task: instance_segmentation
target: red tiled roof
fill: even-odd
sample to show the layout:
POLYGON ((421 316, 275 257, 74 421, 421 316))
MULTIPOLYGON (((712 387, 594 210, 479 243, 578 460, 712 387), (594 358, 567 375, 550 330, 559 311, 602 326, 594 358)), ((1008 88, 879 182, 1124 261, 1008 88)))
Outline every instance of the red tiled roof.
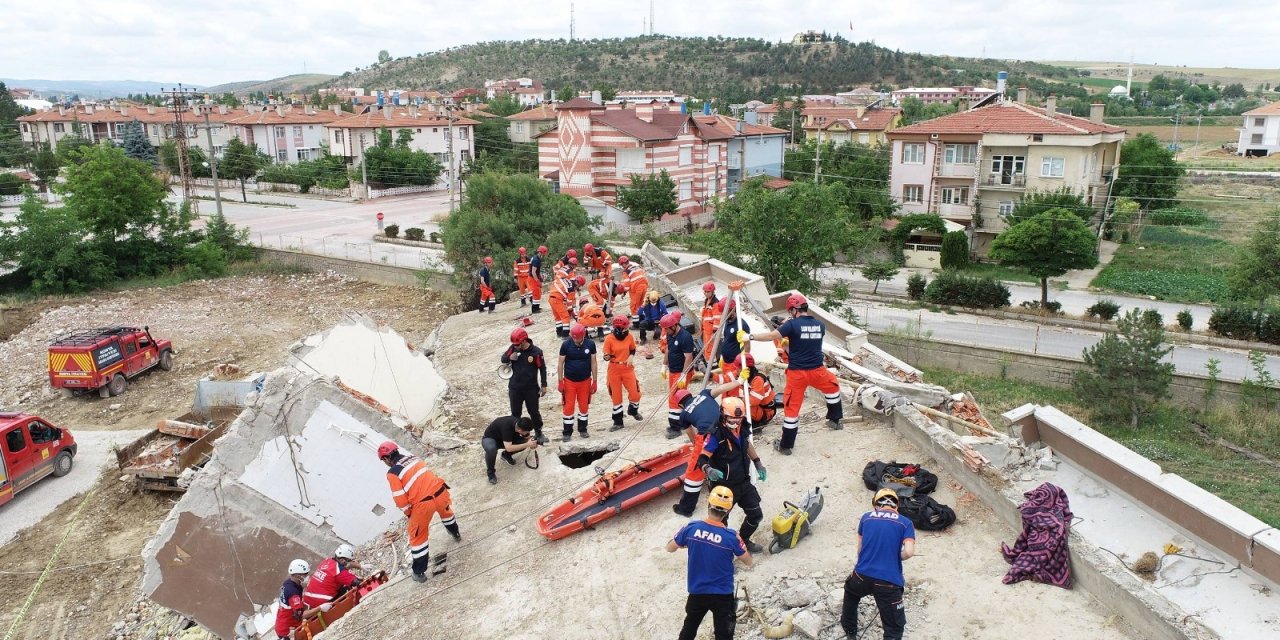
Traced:
POLYGON ((846 121, 846 126, 862 131, 885 131, 903 111, 898 108, 879 108, 865 109, 861 117, 858 116, 858 109, 843 107, 814 107, 802 109, 802 116, 822 116, 827 120, 814 126, 823 130, 836 121, 846 121))
MULTIPOLYGON (((136 120, 140 122, 162 124, 174 122, 174 115, 165 107, 156 107, 155 113, 149 113, 146 106, 126 105, 115 109, 108 107, 97 107, 89 114, 82 106, 60 112, 57 108, 50 109, 19 117, 18 121, 29 122, 67 122, 78 121, 85 124, 104 123, 122 123, 136 120)), ((224 122, 245 115, 246 111, 242 109, 229 109, 225 115, 215 108, 209 113, 211 122, 224 122)), ((192 122, 203 121, 203 113, 188 112, 184 113, 184 120, 192 122)))
POLYGON ((1125 128, 1093 122, 1085 118, 1061 114, 1050 115, 1043 109, 1015 102, 990 105, 921 122, 889 132, 891 137, 916 134, 977 134, 994 133, 1083 135, 1102 133, 1124 133, 1125 128))
POLYGON ((1280 115, 1280 101, 1276 101, 1246 112, 1241 115, 1248 116, 1280 115))
POLYGON ((316 110, 308 114, 305 109, 295 108, 291 110, 286 109, 283 113, 273 107, 254 113, 247 113, 227 120, 227 124, 244 125, 310 124, 325 124, 344 117, 328 109, 316 110))
POLYGON ((555 106, 550 104, 542 104, 533 108, 507 117, 508 120, 519 121, 542 120, 552 120, 556 119, 555 110, 555 106))
POLYGON ((580 109, 603 110, 606 108, 604 105, 598 104, 586 99, 580 98, 574 98, 560 104, 555 108, 558 110, 575 110, 580 109))
POLYGON ((637 117, 632 110, 608 110, 590 114, 592 121, 601 123, 616 129, 625 134, 642 141, 668 140, 676 138, 679 134, 680 128, 688 117, 682 114, 666 112, 654 112, 653 117, 653 122, 647 122, 637 117), (676 119, 670 118, 675 115, 676 119))
POLYGON ((788 187, 794 182, 784 178, 773 177, 764 181, 763 186, 765 188, 773 190, 780 190, 788 187))
MULTIPOLYGON (((704 116, 695 114, 694 119, 701 124, 705 121, 713 126, 719 131, 726 133, 728 138, 738 135, 737 126, 740 120, 728 116, 720 115, 704 116)), ((743 130, 740 135, 782 135, 787 134, 788 130, 768 126, 743 122, 743 130)))
MULTIPOLYGON (((420 110, 417 117, 413 116, 408 109, 393 109, 391 118, 387 118, 382 110, 371 110, 367 113, 347 116, 325 124, 328 128, 373 129, 384 127, 392 128, 397 127, 448 126, 448 120, 438 114, 420 110)), ((474 126, 480 124, 476 121, 458 116, 453 122, 455 126, 474 126)))

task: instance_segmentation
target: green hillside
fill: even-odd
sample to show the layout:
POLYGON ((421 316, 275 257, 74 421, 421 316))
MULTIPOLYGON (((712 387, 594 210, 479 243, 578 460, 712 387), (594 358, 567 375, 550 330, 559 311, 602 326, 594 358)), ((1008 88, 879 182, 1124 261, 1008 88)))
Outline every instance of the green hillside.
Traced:
POLYGON ((205 89, 205 93, 216 94, 227 93, 246 94, 258 92, 271 93, 301 93, 304 89, 331 81, 335 76, 328 74, 308 73, 310 74, 295 74, 265 81, 249 81, 229 83, 218 85, 205 89))
MULTIPOLYGON (((542 81, 544 88, 584 90, 598 87, 645 90, 670 89, 677 92, 734 102, 800 93, 823 93, 841 91, 862 85, 885 87, 967 84, 993 86, 997 70, 1009 70, 1011 87, 1020 82, 1036 88, 1045 86, 1045 78, 1065 82, 1077 76, 1075 70, 1035 63, 923 55, 891 50, 869 42, 855 43, 836 37, 833 41, 800 45, 774 43, 758 39, 721 37, 695 38, 644 36, 618 39, 495 41, 397 59, 347 72, 326 83, 332 86, 359 86, 368 89, 452 89, 481 86, 485 79, 531 77, 542 81)), ((1083 91, 1078 85, 1064 86, 1060 96, 1083 91)))

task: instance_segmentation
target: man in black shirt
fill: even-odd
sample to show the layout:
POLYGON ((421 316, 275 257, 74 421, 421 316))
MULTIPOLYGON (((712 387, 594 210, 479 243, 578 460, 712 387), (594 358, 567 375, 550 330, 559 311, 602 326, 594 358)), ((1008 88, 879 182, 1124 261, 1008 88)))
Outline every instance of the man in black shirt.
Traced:
POLYGON ((501 363, 509 365, 512 371, 508 390, 511 415, 516 418, 522 417, 522 409, 527 409, 532 425, 536 440, 540 444, 545 444, 547 440, 542 433, 543 423, 539 407, 539 398, 547 393, 547 371, 543 351, 532 343, 526 330, 520 326, 510 333, 511 345, 501 357, 501 363))
POLYGON ((510 415, 495 419, 486 429, 482 439, 482 446, 485 452, 485 460, 489 484, 497 484, 495 468, 499 448, 503 449, 501 455, 503 460, 510 465, 517 464, 512 454, 520 451, 536 449, 538 445, 537 441, 529 439, 532 423, 529 417, 518 418, 510 415))

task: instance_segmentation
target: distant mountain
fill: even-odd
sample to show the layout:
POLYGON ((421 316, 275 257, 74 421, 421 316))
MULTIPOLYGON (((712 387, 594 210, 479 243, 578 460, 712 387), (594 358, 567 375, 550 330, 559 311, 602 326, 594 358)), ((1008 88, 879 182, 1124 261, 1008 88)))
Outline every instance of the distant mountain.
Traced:
MULTIPOLYGON (((177 82, 164 82, 125 80, 97 81, 77 80, 57 80, 0 78, 9 88, 22 88, 35 90, 49 97, 54 94, 79 95, 85 98, 99 98, 122 97, 132 94, 160 93, 162 88, 167 89, 177 86, 177 82)), ((198 86, 184 85, 184 88, 199 89, 198 86)))
POLYGON ((884 86, 994 85, 997 70, 1010 71, 1010 83, 1023 82, 1034 86, 1039 79, 1068 83, 1077 75, 1076 70, 1029 62, 935 56, 891 50, 869 42, 854 43, 837 36, 832 41, 806 44, 777 43, 753 38, 719 37, 697 38, 644 36, 640 37, 591 40, 539 40, 486 42, 397 59, 348 72, 332 79, 328 85, 372 89, 452 89, 481 86, 485 79, 528 77, 540 80, 547 89, 587 90, 599 85, 619 89, 651 90, 668 89, 701 97, 714 97, 731 102, 769 98, 781 94, 837 92, 861 85, 884 86))
POLYGON ((261 91, 265 93, 281 93, 286 94, 301 93, 310 87, 323 84, 336 77, 331 74, 295 74, 264 81, 248 81, 228 83, 212 86, 205 89, 206 93, 215 94, 230 92, 238 94, 246 94, 261 91))

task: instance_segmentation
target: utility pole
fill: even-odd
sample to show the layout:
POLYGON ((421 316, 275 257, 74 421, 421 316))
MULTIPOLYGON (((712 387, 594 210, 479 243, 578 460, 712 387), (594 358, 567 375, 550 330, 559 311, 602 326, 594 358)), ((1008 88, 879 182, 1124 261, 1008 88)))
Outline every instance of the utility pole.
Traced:
POLYGON ((183 188, 183 198, 192 213, 198 215, 198 202, 195 198, 192 171, 189 158, 186 131, 186 126, 183 119, 183 114, 187 109, 190 98, 196 91, 189 89, 184 89, 181 84, 167 92, 171 98, 170 110, 174 113, 174 136, 178 158, 180 177, 183 188))
POLYGON ((448 176, 449 196, 449 208, 451 215, 455 210, 454 197, 456 180, 455 169, 455 157, 453 145, 454 131, 453 133, 454 113, 454 105, 449 103, 446 107, 447 127, 446 134, 447 150, 449 161, 449 172, 448 176))
POLYGON ((816 185, 820 180, 820 172, 821 140, 820 135, 815 144, 815 160, 814 179, 816 185))
POLYGON ((1202 114, 1197 114, 1197 126, 1196 131, 1195 144, 1193 148, 1197 150, 1194 152, 1198 155, 1199 151, 1198 148, 1200 136, 1200 129, 1202 117, 1202 114))
POLYGON ((367 176, 367 160, 365 156, 365 135, 362 131, 359 136, 361 148, 361 162, 362 182, 364 193, 364 198, 369 199, 369 192, 367 176))
POLYGON ((214 187, 216 210, 219 216, 223 216, 222 204, 218 174, 216 156, 212 142, 210 119, 207 109, 204 114, 205 128, 206 136, 209 152, 209 159, 214 187))

